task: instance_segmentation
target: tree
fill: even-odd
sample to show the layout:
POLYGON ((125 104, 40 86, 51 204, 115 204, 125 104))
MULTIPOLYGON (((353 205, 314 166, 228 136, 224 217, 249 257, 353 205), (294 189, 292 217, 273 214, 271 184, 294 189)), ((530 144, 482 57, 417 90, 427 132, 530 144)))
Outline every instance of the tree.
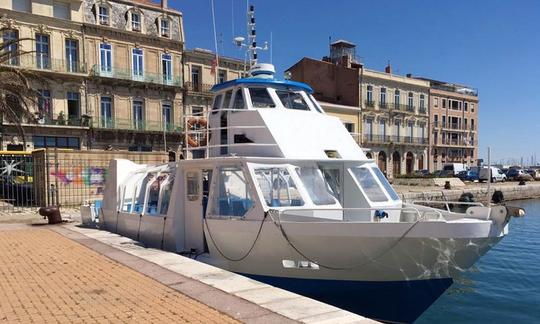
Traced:
MULTIPOLYGON (((23 55, 30 55, 31 51, 23 51, 20 46, 23 39, 5 40, 0 45, 0 123, 8 122, 14 124, 23 141, 24 148, 26 148, 26 139, 24 129, 21 124, 24 122, 35 122, 35 116, 32 109, 36 104, 38 96, 38 92, 32 89, 28 77, 37 78, 33 73, 17 66, 20 60, 23 55)), ((3 35, 6 29, 1 29, 0 32, 3 35)))

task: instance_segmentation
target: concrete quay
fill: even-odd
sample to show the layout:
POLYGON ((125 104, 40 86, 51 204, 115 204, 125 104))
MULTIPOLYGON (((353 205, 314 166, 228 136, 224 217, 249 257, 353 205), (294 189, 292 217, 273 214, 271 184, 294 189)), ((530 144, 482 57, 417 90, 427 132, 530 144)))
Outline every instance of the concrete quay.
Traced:
POLYGON ((311 299, 249 279, 177 254, 155 249, 146 248, 136 241, 105 231, 80 227, 73 223, 61 225, 0 224, 0 258, 5 261, 0 267, 0 273, 5 280, 0 285, 0 321, 9 323, 36 322, 78 323, 115 322, 131 323, 139 322, 268 323, 376 323, 369 319, 311 299))
POLYGON ((395 185, 394 187, 403 200, 409 202, 423 200, 436 200, 457 201, 463 193, 471 193, 474 197, 475 201, 485 203, 490 199, 494 191, 499 190, 503 193, 505 201, 519 200, 524 199, 536 199, 540 198, 540 181, 532 181, 520 186, 517 182, 492 183, 488 192, 488 183, 468 183, 464 186, 458 187, 454 187, 451 189, 444 189, 443 187, 425 186, 405 186, 395 185))

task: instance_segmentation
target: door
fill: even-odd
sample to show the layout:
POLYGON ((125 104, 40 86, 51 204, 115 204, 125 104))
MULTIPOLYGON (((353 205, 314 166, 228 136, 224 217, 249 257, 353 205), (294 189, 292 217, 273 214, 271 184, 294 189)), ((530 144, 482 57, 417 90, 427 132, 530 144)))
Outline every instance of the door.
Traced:
POLYGON ((198 254, 204 251, 203 212, 202 204, 203 206, 202 192, 203 188, 201 171, 194 169, 187 169, 184 174, 185 181, 184 182, 184 208, 185 230, 185 247, 188 252, 194 248, 198 254))

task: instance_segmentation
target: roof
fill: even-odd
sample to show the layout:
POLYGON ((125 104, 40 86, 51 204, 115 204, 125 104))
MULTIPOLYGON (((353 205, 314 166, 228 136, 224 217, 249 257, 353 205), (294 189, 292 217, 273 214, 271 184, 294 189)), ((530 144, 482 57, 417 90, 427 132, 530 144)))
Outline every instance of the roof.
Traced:
POLYGON ((308 93, 312 93, 313 89, 308 85, 304 83, 294 81, 286 80, 267 79, 261 78, 241 78, 214 85, 210 91, 215 92, 220 91, 232 87, 240 85, 259 85, 282 86, 286 87, 297 88, 307 91, 308 93))
POLYGON ((357 45, 353 43, 352 42, 341 39, 340 39, 336 41, 331 43, 332 46, 339 44, 343 44, 348 46, 350 47, 354 47, 357 45))

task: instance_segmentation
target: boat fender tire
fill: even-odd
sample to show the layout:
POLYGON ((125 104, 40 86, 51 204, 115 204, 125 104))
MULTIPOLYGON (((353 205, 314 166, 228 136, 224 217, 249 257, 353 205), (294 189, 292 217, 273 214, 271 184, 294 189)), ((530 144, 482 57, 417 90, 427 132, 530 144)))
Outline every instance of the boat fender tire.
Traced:
POLYGON ((503 191, 497 190, 493 193, 491 200, 493 203, 498 204, 502 203, 504 200, 504 196, 502 192, 503 191))

